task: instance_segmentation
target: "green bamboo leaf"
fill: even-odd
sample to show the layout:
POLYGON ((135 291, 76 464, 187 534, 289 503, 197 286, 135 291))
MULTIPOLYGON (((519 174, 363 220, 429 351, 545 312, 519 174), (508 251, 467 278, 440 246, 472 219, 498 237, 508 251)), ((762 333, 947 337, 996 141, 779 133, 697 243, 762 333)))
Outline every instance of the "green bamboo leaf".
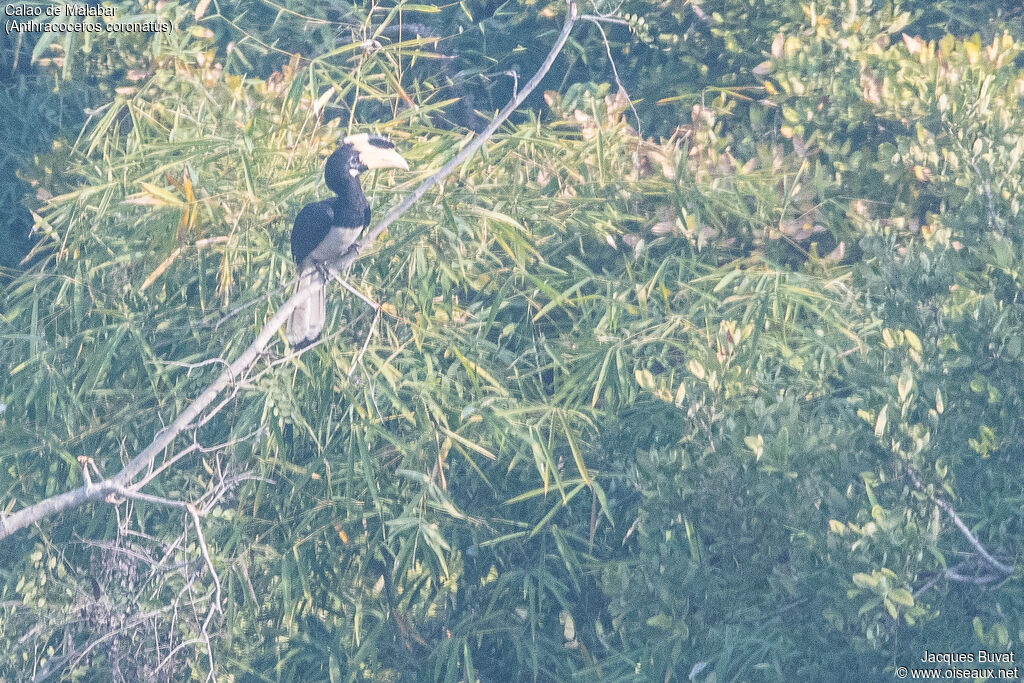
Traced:
POLYGON ((888 407, 886 404, 879 412, 874 425, 874 436, 877 438, 881 438, 885 431, 887 423, 887 411, 888 407))

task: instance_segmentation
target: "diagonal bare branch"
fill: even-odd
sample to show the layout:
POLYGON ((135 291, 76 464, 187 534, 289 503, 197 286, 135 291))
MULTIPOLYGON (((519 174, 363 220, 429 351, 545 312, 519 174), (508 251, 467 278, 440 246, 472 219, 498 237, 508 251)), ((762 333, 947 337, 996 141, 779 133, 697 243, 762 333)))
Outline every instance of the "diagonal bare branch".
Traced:
MULTIPOLYGON (((135 481, 139 474, 151 471, 157 456, 173 443, 178 436, 197 420, 225 389, 242 377, 264 351, 306 293, 300 289, 286 301, 263 326, 252 343, 195 399, 168 426, 156 433, 151 443, 133 458, 114 476, 99 483, 89 484, 43 500, 6 516, 0 515, 0 540, 45 518, 77 507, 88 502, 101 500, 111 493, 122 494, 124 489, 135 490, 141 485, 135 481)), ((492 122, 452 159, 424 181, 365 235, 342 260, 338 268, 342 271, 357 259, 360 253, 373 243, 382 232, 404 214, 430 189, 468 159, 483 145, 538 86, 562 50, 579 15, 574 0, 567 0, 566 19, 552 48, 535 74, 495 117, 492 122)))

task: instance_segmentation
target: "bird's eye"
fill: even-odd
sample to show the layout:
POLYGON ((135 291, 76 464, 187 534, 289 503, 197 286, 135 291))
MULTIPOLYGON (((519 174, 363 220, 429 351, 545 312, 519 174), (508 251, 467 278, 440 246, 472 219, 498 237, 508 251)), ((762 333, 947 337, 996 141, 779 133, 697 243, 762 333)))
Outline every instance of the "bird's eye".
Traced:
POLYGON ((364 169, 358 154, 354 154, 349 159, 348 170, 350 177, 358 177, 364 169))

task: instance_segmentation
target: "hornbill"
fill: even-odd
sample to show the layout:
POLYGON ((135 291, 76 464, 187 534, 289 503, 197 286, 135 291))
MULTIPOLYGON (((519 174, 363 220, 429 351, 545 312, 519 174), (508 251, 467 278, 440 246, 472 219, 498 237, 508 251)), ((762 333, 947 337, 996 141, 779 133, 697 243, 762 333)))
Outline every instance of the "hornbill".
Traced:
POLYGON ((341 146, 331 154, 325 165, 324 176, 327 187, 337 195, 333 198, 307 204, 297 214, 291 234, 291 251, 299 273, 297 291, 304 288, 307 294, 294 310, 287 324, 286 336, 292 347, 299 349, 311 344, 318 338, 325 324, 325 288, 328 275, 339 271, 340 261, 359 238, 370 222, 370 208, 359 182, 359 175, 368 169, 397 168, 408 170, 407 162, 394 150, 394 144, 386 138, 364 134, 345 137, 341 146))

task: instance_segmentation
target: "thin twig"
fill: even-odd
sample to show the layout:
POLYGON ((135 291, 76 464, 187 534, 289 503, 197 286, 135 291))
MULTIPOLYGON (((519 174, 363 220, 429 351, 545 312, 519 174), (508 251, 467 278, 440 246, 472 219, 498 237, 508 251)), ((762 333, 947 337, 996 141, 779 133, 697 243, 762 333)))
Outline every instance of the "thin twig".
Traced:
POLYGON ((59 663, 54 659, 49 660, 46 666, 33 678, 33 682, 46 680, 55 671, 66 662, 70 661, 72 657, 78 656, 68 669, 74 670, 84 657, 94 648, 101 643, 128 630, 169 610, 171 606, 165 606, 146 613, 137 615, 118 627, 98 637, 82 649, 76 651, 65 657, 59 663), (51 662, 57 665, 51 667, 51 662))
POLYGON ((279 293, 288 289, 299 279, 296 277, 291 280, 231 310, 218 319, 216 322, 205 322, 197 324, 196 327, 201 328, 213 327, 215 329, 235 316, 249 308, 264 301, 268 300, 279 293))
POLYGON ((356 367, 360 364, 363 357, 374 334, 376 325, 380 317, 381 309, 378 307, 375 312, 375 314, 369 330, 360 351, 354 359, 350 368, 346 376, 350 379, 356 367))
MULTIPOLYGON (((937 496, 931 496, 937 506, 947 513, 955 525, 984 560, 992 567, 1005 574, 1010 574, 1014 573, 1014 568, 1003 563, 996 559, 987 551, 978 538, 974 535, 949 503, 937 496)), ((923 484, 912 469, 907 468, 908 474, 917 489, 924 491, 923 484)))
POLYGON ((211 559, 202 529, 198 510, 191 503, 187 503, 131 490, 122 486, 111 486, 111 493, 124 497, 160 505, 184 509, 190 516, 195 528, 201 552, 213 578, 215 586, 215 596, 214 607, 217 611, 221 611, 220 602, 222 589, 220 581, 211 559))
POLYGON ((1013 574, 1014 568, 999 561, 990 554, 957 514, 950 504, 940 498, 935 497, 935 503, 948 514, 957 527, 975 549, 985 560, 989 565, 1005 574, 1013 574))
POLYGON ((343 278, 340 273, 334 273, 333 278, 348 291, 359 298, 374 310, 379 310, 381 306, 356 289, 343 278))
POLYGON ((915 601, 924 593, 934 586, 945 574, 945 571, 937 574, 929 580, 912 594, 915 601))
POLYGON ((601 24, 602 21, 609 21, 609 19, 598 16, 588 15, 583 15, 579 19, 589 21, 594 24, 600 33, 603 41, 612 71, 615 82, 620 91, 624 94, 631 110, 635 118, 637 126, 636 130, 638 141, 637 149, 634 155, 634 163, 638 165, 639 154, 640 146, 639 141, 643 140, 641 120, 630 96, 619 76, 608 38, 601 24))
POLYGON ((215 587, 215 594, 214 607, 219 613, 221 610, 220 602, 222 590, 220 581, 209 554, 208 548, 202 531, 199 514, 194 505, 186 503, 185 508, 191 517, 196 530, 197 536, 201 551, 203 557, 214 581, 215 587))
POLYGON ((107 496, 114 495, 127 499, 132 499, 150 503, 160 505, 182 509, 186 509, 188 504, 182 501, 178 501, 148 494, 132 490, 122 486, 110 486, 107 496))
POLYGON ((260 436, 266 431, 266 427, 260 427, 243 436, 211 446, 201 446, 198 442, 194 442, 189 446, 176 454, 171 458, 162 462, 159 466, 152 470, 142 479, 136 484, 136 488, 143 486, 176 462, 187 455, 195 451, 202 453, 213 453, 260 436))
POLYGON ((609 16, 584 14, 578 17, 578 19, 593 22, 600 22, 618 25, 629 26, 629 22, 623 19, 609 16))
POLYGON ((993 574, 987 574, 973 577, 961 574, 952 570, 947 570, 945 573, 945 577, 953 581, 971 583, 978 585, 983 585, 997 580, 1003 577, 993 574))
POLYGON ((147 361, 156 364, 187 368, 186 376, 190 376, 192 370, 212 364, 221 364, 225 366, 229 365, 227 362, 220 358, 213 358, 195 363, 191 363, 169 360, 165 360, 147 361))

